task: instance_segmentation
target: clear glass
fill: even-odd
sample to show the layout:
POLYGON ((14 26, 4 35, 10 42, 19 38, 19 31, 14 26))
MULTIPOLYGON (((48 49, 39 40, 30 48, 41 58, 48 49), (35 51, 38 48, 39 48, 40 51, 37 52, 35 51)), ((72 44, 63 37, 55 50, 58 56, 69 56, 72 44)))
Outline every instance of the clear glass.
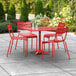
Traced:
POLYGON ((38 29, 38 25, 35 26, 36 30, 38 29))
POLYGON ((32 25, 32 29, 34 29, 34 22, 32 25))

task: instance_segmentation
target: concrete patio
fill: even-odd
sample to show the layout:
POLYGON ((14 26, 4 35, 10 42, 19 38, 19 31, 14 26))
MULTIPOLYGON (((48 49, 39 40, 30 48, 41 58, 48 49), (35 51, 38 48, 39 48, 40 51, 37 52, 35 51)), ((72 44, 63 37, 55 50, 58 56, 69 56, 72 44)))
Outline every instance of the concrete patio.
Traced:
MULTIPOLYGON (((12 53, 8 55, 10 56, 6 57, 6 53, 8 48, 10 37, 8 33, 4 33, 6 34, 0 34, 0 76, 76 76, 76 36, 72 33, 68 33, 67 40, 66 40, 68 47, 71 59, 69 61, 68 58, 67 53, 65 51, 63 47, 63 44, 60 43, 59 46, 60 46, 59 50, 56 45, 56 54, 57 60, 56 64, 53 56, 53 59, 51 54, 52 52, 52 48, 50 53, 49 55, 45 54, 44 53, 44 58, 42 61, 41 57, 41 53, 40 55, 35 55, 34 53, 30 53, 31 49, 30 40, 29 38, 29 47, 28 47, 29 49, 28 56, 25 56, 24 52, 23 54, 23 42, 21 41, 18 42, 18 45, 16 50, 14 49, 15 43, 14 41, 14 43, 13 50, 12 48, 12 53)), ((47 31, 43 32, 42 33, 42 38, 44 34, 47 33, 51 33, 49 32, 45 32, 47 31)), ((35 38, 34 40, 34 44, 33 51, 35 48, 35 38)), ((48 49, 47 44, 46 46, 46 52, 48 49)), ((38 35, 38 32, 32 32, 34 33, 38 35)), ((17 35, 17 33, 14 34, 17 35)), ((22 32, 24 32, 23 30, 22 32)), ((42 39, 43 41, 43 38, 42 39)))

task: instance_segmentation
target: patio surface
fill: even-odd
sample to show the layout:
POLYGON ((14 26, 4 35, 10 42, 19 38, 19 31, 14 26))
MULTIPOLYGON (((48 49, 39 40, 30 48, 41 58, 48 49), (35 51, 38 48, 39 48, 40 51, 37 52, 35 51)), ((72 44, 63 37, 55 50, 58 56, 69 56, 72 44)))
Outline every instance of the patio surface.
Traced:
MULTIPOLYGON (((72 33, 68 33, 67 40, 66 40, 68 47, 71 59, 69 61, 68 58, 67 53, 65 51, 63 47, 63 44, 61 43, 59 44, 60 48, 58 49, 56 45, 56 54, 57 60, 56 64, 53 56, 53 59, 51 54, 52 52, 52 48, 49 55, 45 54, 44 53, 44 58, 42 61, 41 57, 41 53, 40 55, 35 55, 34 53, 30 53, 31 49, 30 40, 29 38, 29 44, 28 49, 29 47, 28 56, 25 56, 23 52, 23 42, 21 41, 18 42, 18 45, 16 50, 14 49, 15 43, 14 41, 14 43, 13 50, 12 48, 12 53, 8 55, 10 56, 6 57, 6 53, 8 48, 10 37, 8 33, 4 34, 0 34, 0 76, 76 76, 76 36, 72 33)), ((47 31, 43 32, 42 33, 42 38, 44 34, 47 33, 51 33, 49 32, 45 32, 47 31)), ((35 38, 34 40, 34 44, 33 44, 34 46, 32 50, 36 49, 35 48, 35 38)), ((48 48, 46 44, 46 51, 48 51, 48 48)), ((34 33, 38 35, 38 32, 32 32, 34 33)), ((21 32, 25 32, 27 31, 23 31, 21 32)), ((14 34, 17 35, 17 33, 14 34)), ((43 38, 42 39, 43 41, 43 38)), ((51 44, 50 45, 51 47, 51 44)))

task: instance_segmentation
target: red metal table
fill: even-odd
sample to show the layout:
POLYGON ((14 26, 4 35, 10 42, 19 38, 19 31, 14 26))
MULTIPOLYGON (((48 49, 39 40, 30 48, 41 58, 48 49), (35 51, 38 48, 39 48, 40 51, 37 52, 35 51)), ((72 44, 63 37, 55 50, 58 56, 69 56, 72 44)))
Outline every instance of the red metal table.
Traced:
MULTIPOLYGON (((31 52, 36 52, 35 55, 39 54, 37 53, 42 53, 41 46, 41 31, 56 31, 56 28, 46 27, 36 27, 38 28, 27 27, 28 28, 25 27, 20 28, 23 30, 34 31, 39 31, 39 49, 31 52)), ((43 52, 48 54, 48 52, 44 51, 43 52)))

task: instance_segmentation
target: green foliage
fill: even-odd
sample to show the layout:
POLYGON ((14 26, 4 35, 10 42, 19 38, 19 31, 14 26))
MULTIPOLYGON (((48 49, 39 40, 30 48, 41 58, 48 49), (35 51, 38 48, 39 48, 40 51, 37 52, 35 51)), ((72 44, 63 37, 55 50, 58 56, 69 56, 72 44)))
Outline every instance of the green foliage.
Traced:
POLYGON ((73 17, 71 23, 73 24, 71 25, 76 25, 76 0, 73 0, 70 5, 71 9, 71 16, 73 17))
POLYGON ((72 17, 68 16, 69 17, 63 18, 59 17, 57 13, 55 13, 55 17, 52 17, 54 18, 50 20, 50 25, 48 26, 53 27, 59 26, 58 25, 58 23, 61 22, 66 23, 66 26, 70 26, 71 25, 72 17))
MULTIPOLYGON (((57 17, 61 18, 61 19, 60 21, 63 20, 61 21, 66 22, 67 25, 74 25, 72 26, 76 25, 76 0, 41 0, 43 5, 44 10, 44 14, 45 14, 51 18, 52 19, 53 18, 55 13, 57 13, 57 17), (69 14, 66 10, 67 9, 67 5, 69 5, 70 9, 71 9, 70 12, 71 13, 69 14), (72 18, 70 21, 69 16, 70 15, 71 14, 70 18, 71 16, 72 18), (66 6, 66 8, 64 12, 63 8, 65 8, 66 6), (65 18, 63 19, 62 20, 63 17, 65 18), (65 13, 65 16, 64 15, 65 13)), ((20 10, 22 6, 21 5, 22 0, 0 0, 0 1, 2 4, 5 11, 6 12, 7 12, 9 5, 10 1, 15 5, 16 9, 16 13, 20 13, 21 10, 20 10)), ((28 9, 29 12, 34 14, 35 12, 35 3, 39 0, 26 0, 26 3, 27 7, 29 10, 28 9)), ((40 4, 39 6, 41 6, 40 4)), ((41 9, 40 7, 39 9, 41 9)))
POLYGON ((16 13, 14 4, 11 2, 9 7, 7 16, 7 20, 15 20, 16 18, 16 13))
POLYGON ((5 15, 4 10, 1 2, 0 5, 0 22, 5 21, 5 15))
POLYGON ((52 17, 54 18, 50 20, 50 24, 47 26, 52 27, 57 27, 59 22, 62 22, 60 17, 52 17))
POLYGON ((22 0, 22 4, 21 11, 21 16, 20 17, 21 21, 25 21, 23 22, 28 21, 28 11, 26 3, 26 0, 22 0))
POLYGON ((52 4, 52 0, 49 0, 45 6, 45 13, 48 17, 53 18, 54 16, 54 11, 51 9, 53 8, 52 4))
POLYGON ((0 0, 1 4, 2 3, 5 13, 7 12, 9 5, 9 1, 11 0, 0 0))
POLYGON ((43 5, 41 0, 37 0, 35 10, 35 16, 40 14, 40 13, 44 15, 43 5))
POLYGON ((39 27, 44 26, 48 26, 49 24, 49 19, 50 21, 49 17, 48 17, 44 15, 44 17, 42 14, 38 15, 35 17, 36 18, 31 21, 33 25, 34 23, 36 27, 37 24, 38 26, 39 27))
POLYGON ((63 7, 59 14, 60 14, 60 16, 65 18, 66 17, 70 16, 71 14, 71 9, 69 5, 65 6, 67 7, 63 7))
POLYGON ((36 0, 26 0, 26 3, 29 10, 29 13, 34 14, 35 12, 35 4, 36 0))
POLYGON ((52 3, 52 0, 49 0, 49 5, 48 5, 51 10, 52 3))
POLYGON ((34 19, 31 21, 33 25, 34 24, 40 26, 42 26, 41 20, 43 19, 43 15, 41 14, 40 14, 36 16, 35 19, 34 19))
POLYGON ((17 25, 13 23, 9 22, 11 21, 8 21, 0 23, 0 33, 4 33, 8 32, 7 25, 10 24, 11 24, 14 32, 17 32, 17 25))

